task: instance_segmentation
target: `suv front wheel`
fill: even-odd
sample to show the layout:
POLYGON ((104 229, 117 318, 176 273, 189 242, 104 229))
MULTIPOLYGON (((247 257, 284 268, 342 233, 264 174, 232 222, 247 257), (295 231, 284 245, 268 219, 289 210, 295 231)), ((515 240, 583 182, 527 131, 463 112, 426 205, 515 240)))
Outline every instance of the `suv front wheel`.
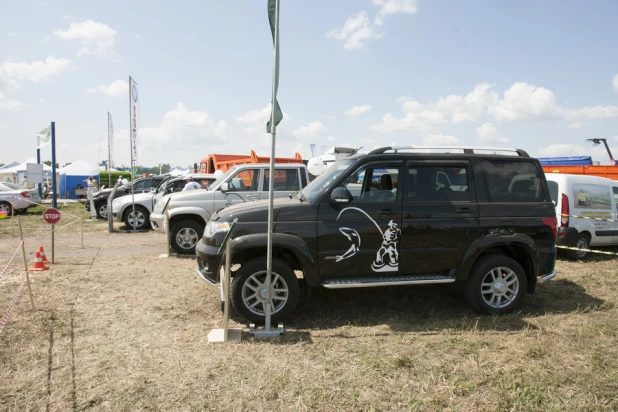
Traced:
MULTIPOLYGON (((265 324, 265 304, 267 300, 266 275, 267 262, 266 258, 256 258, 242 265, 235 275, 232 287, 232 303, 235 309, 245 318, 257 324, 265 324)), ((299 297, 299 283, 294 272, 285 262, 273 258, 272 266, 271 289, 271 323, 274 324, 289 317, 297 305, 299 297)))
POLYGON ((520 264, 509 257, 495 254, 481 257, 474 267, 465 285, 465 296, 470 305, 479 312, 487 314, 495 313, 500 314, 512 312, 522 304, 527 286, 527 280, 526 275, 520 264))
POLYGON ((178 254, 195 254, 195 248, 204 231, 204 225, 192 220, 185 220, 177 223, 171 228, 170 239, 171 246, 178 254))

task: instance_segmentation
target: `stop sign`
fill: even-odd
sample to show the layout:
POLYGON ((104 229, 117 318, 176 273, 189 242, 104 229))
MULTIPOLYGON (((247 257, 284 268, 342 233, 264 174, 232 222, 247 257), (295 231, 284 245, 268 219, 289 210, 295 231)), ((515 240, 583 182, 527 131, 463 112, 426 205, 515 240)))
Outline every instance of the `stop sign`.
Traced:
POLYGON ((60 211, 57 209, 52 207, 47 209, 43 212, 43 219, 46 223, 51 224, 55 224, 59 222, 61 218, 60 211))

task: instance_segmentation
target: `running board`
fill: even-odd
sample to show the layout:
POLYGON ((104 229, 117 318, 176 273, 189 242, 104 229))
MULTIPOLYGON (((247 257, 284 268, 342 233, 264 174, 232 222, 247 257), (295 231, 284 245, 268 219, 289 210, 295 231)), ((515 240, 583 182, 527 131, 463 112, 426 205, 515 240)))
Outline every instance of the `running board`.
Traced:
POLYGON ((341 278, 333 280, 329 280, 322 283, 321 286, 328 289, 362 288, 369 287, 408 285, 433 284, 440 284, 453 283, 457 280, 452 277, 433 275, 428 276, 406 276, 370 278, 341 278))

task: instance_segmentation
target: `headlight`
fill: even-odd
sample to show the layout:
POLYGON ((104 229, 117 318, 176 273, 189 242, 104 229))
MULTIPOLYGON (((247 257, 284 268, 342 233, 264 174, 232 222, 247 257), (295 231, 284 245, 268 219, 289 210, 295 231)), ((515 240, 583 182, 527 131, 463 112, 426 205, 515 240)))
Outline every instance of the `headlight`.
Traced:
POLYGON ((203 236, 206 237, 210 238, 211 237, 215 234, 219 232, 226 232, 229 230, 230 226, 229 222, 222 222, 208 221, 210 222, 206 225, 205 230, 203 236))
POLYGON ((167 199, 160 199, 156 204, 153 211, 155 213, 160 213, 164 208, 167 202, 167 199))

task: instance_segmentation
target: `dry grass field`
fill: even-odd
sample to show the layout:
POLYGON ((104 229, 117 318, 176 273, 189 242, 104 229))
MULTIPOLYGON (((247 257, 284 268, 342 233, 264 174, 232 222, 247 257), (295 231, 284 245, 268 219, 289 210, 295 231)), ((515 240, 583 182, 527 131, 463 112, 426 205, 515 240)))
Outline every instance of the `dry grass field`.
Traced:
MULTIPOLYGON (((55 262, 49 271, 31 273, 32 287, 36 309, 32 310, 26 288, 0 338, 0 411, 129 411, 274 410, 371 411, 375 410, 530 411, 589 411, 618 410, 618 258, 598 254, 584 262, 558 261, 559 277, 538 287, 537 293, 527 297, 523 311, 506 316, 479 316, 471 311, 460 294, 448 287, 408 287, 338 291, 316 290, 309 307, 302 305, 285 325, 287 332, 278 341, 255 341, 245 332, 242 343, 211 345, 206 334, 223 323, 216 290, 195 277, 195 260, 157 257, 166 251, 162 233, 107 233, 106 221, 84 223, 84 248, 81 248, 80 222, 57 230, 55 262)), ((45 235, 26 244, 30 263, 39 244, 43 244, 50 259, 49 226, 41 223, 40 210, 21 216, 28 237, 45 235)), ((19 283, 20 254, 0 284, 0 316, 6 309, 19 283)), ((20 237, 13 237, 14 221, 0 220, 0 270, 18 246, 20 237)), ((70 213, 87 216, 79 204, 66 206, 70 213)))

